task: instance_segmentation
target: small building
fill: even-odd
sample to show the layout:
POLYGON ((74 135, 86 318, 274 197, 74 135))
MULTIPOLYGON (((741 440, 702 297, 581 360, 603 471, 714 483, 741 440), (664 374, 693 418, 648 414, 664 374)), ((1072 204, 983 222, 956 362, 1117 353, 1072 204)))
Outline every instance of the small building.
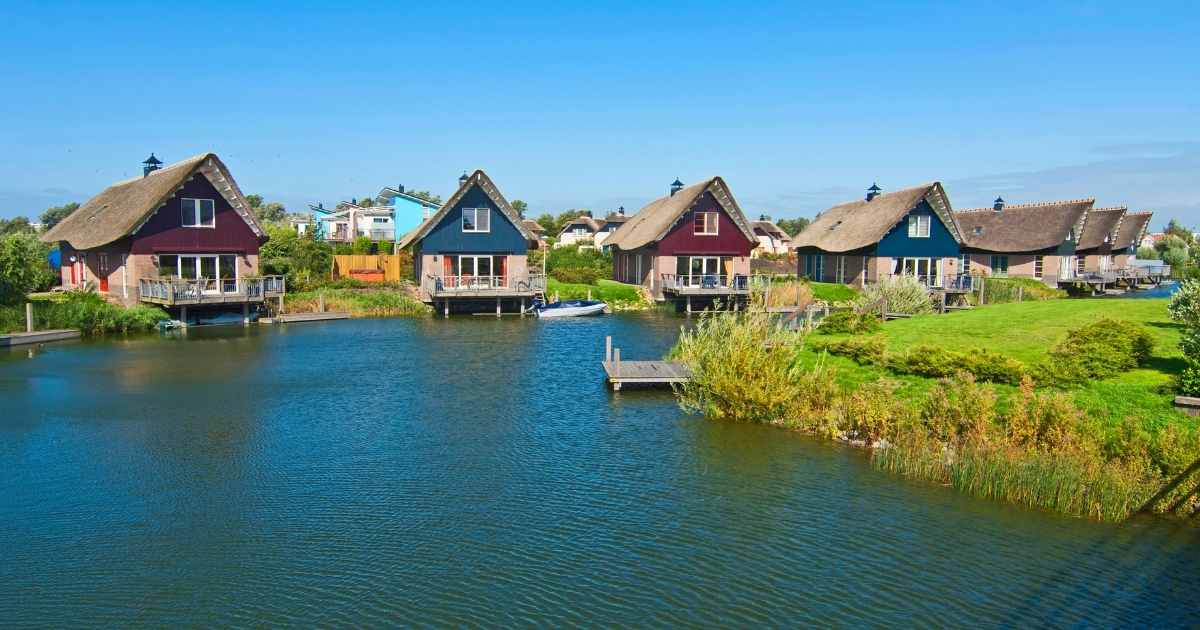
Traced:
POLYGON ((1143 241, 1154 212, 1137 212, 1131 213, 1127 212, 1121 221, 1113 247, 1114 266, 1119 269, 1129 267, 1131 260, 1136 258, 1137 250, 1143 241))
POLYGON ((645 286, 655 299, 691 304, 692 298, 721 299, 728 303, 732 297, 745 296, 749 291, 750 254, 757 241, 748 221, 722 177, 712 177, 685 188, 678 178, 670 187, 670 194, 655 200, 630 217, 603 242, 614 254, 614 281, 645 286))
POLYGON ((63 257, 61 270, 63 286, 82 287, 95 282, 96 289, 128 306, 141 302, 158 303, 169 307, 249 305, 283 293, 282 280, 259 278, 259 247, 269 239, 225 165, 213 153, 207 153, 163 168, 153 155, 144 163, 143 176, 111 185, 41 236, 43 242, 58 242, 63 257))
MULTIPOLYGON (((1076 252, 1081 241, 1084 225, 1094 203, 1093 199, 1014 205, 1008 205, 999 197, 990 208, 954 211, 955 218, 965 234, 966 243, 962 247, 959 268, 962 273, 984 274, 996 277, 1021 277, 1039 279, 1051 286, 1057 286, 1058 280, 1072 277, 1083 270, 1076 252)), ((1101 232, 1096 221, 1097 233, 1101 232)))
POLYGON ((790 251, 791 237, 784 231, 772 222, 766 219, 765 215, 760 215, 760 219, 752 223, 754 233, 758 240, 758 245, 752 252, 753 257, 763 253, 770 254, 785 254, 790 251))
POLYGON ((545 230, 537 221, 530 219, 522 219, 522 223, 534 238, 530 241, 529 248, 532 249, 545 245, 545 230))
POLYGON ((420 285, 421 298, 444 312, 509 311, 523 310, 535 296, 544 296, 545 277, 528 269, 527 256, 529 244, 538 240, 483 171, 478 170, 462 179, 458 189, 441 208, 400 240, 399 249, 412 249, 415 279, 420 285))
POLYGON ((624 209, 622 206, 617 213, 608 218, 602 219, 594 218, 589 214, 577 218, 569 223, 561 230, 556 246, 574 245, 590 241, 591 246, 607 251, 605 244, 607 238, 629 219, 624 213, 624 209))
POLYGON ((947 277, 958 273, 957 262, 962 236, 950 202, 941 184, 934 182, 888 193, 873 184, 864 199, 837 205, 822 213, 790 242, 798 257, 798 273, 820 282, 831 282, 859 286, 889 275, 914 275, 931 287, 944 287, 947 277))
MULTIPOLYGON (((334 244, 352 244, 357 237, 367 236, 373 241, 390 243, 396 241, 396 228, 393 217, 393 208, 389 206, 361 206, 355 203, 344 203, 341 210, 328 210, 319 205, 309 207, 315 212, 323 214, 318 218, 322 225, 321 231, 325 241, 334 244)), ((390 254, 391 248, 389 244, 386 248, 390 254)))
POLYGON ((417 227, 439 208, 438 204, 430 200, 415 196, 401 184, 395 188, 385 187, 375 198, 376 203, 391 208, 396 235, 401 237, 417 227))

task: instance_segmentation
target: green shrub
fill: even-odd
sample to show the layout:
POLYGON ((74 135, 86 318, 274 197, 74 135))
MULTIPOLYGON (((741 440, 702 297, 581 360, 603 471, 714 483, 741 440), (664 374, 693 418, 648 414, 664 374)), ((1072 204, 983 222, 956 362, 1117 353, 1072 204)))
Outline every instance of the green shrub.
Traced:
POLYGON ((1050 358, 1035 367, 1032 372, 1038 383, 1044 386, 1079 387, 1092 380, 1105 379, 1146 364, 1150 359, 1157 340, 1143 325, 1114 318, 1104 318, 1093 323, 1068 331, 1066 338, 1058 343, 1050 352, 1050 358))
POLYGON ((871 304, 882 298, 887 298, 888 302, 887 307, 889 312, 914 315, 932 313, 935 308, 933 297, 927 286, 914 276, 905 275, 885 276, 875 283, 865 285, 857 302, 860 308, 871 304))
POLYGON ((1177 377, 1175 386, 1178 393, 1184 396, 1195 397, 1200 396, 1200 365, 1194 362, 1189 360, 1188 365, 1177 377))
POLYGON ((966 352, 959 352, 932 345, 920 345, 909 349, 905 354, 896 353, 889 356, 887 365, 897 372, 935 378, 949 377, 965 372, 980 380, 1015 385, 1020 382, 1025 373, 1025 366, 1021 361, 998 353, 990 352, 982 348, 972 348, 966 352))
MULTIPOLYGON (((95 293, 71 293, 60 300, 36 302, 33 307, 34 323, 36 330, 59 329, 76 329, 85 334, 101 334, 113 332, 133 332, 153 330, 159 322, 168 319, 166 312, 158 306, 143 305, 127 308, 109 303, 95 293)), ((24 305, 0 308, 0 333, 18 332, 25 329, 24 305)))
POLYGON ((852 310, 839 310, 834 312, 820 321, 819 331, 826 334, 848 333, 853 334, 866 334, 878 331, 882 326, 880 319, 870 313, 857 314, 852 310))
POLYGON ((851 338, 828 340, 814 340, 809 342, 813 349, 819 352, 823 351, 836 355, 845 356, 863 365, 876 365, 885 366, 888 362, 888 356, 886 340, 881 334, 871 337, 859 339, 851 338))
POLYGON ((550 277, 567 284, 580 284, 597 285, 599 280, 604 277, 603 270, 593 267, 569 268, 558 267, 549 271, 550 277))
POLYGON ((1064 298, 1068 295, 1065 290, 1050 287, 1037 279, 1029 278, 988 278, 984 283, 984 302, 991 305, 1006 303, 1017 302, 1018 298, 1022 301, 1029 301, 1064 298))

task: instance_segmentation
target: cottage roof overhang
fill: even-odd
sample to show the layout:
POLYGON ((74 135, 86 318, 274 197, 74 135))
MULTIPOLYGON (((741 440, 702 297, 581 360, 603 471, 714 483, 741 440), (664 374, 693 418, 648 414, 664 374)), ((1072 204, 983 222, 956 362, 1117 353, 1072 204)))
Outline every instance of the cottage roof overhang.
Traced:
POLYGON ((1153 215, 1153 212, 1139 212, 1131 213, 1127 212, 1122 219, 1113 244, 1113 249, 1125 249, 1141 242, 1153 215))
POLYGON ((863 199, 836 205, 820 215, 790 241, 793 248, 813 248, 829 252, 847 252, 860 250, 875 245, 909 214, 922 200, 926 201, 957 242, 962 245, 963 237, 950 202, 940 182, 934 182, 914 187, 876 195, 870 200, 863 199))
POLYGON ((1112 245, 1115 241, 1123 218, 1127 210, 1127 207, 1114 207, 1110 208, 1093 208, 1088 213, 1081 232, 1078 245, 1079 249, 1092 249, 1100 247, 1105 243, 1112 245))
POLYGON ((502 195, 489 177, 481 169, 477 169, 464 181, 450 198, 434 213, 416 228, 408 233, 398 244, 398 249, 404 249, 410 247, 418 241, 425 238, 433 229, 455 206, 472 187, 477 185, 499 209, 502 214, 512 223, 527 241, 537 240, 525 225, 523 220, 502 195))
POLYGON ((252 212, 250 206, 226 167, 214 153, 206 153, 151 172, 142 177, 130 179, 115 183, 89 200, 65 219, 41 236, 43 242, 65 241, 73 248, 84 250, 102 246, 128 236, 132 236, 188 182, 197 174, 203 175, 246 223, 259 239, 265 242, 269 237, 265 229, 252 212))
POLYGON ((655 200, 630 217, 604 241, 605 245, 628 251, 641 248, 663 239, 688 210, 692 208, 705 193, 710 193, 732 219, 739 229, 751 243, 757 242, 749 221, 737 203, 727 185, 721 177, 715 176, 677 191, 674 195, 665 196, 655 200))
POLYGON ((1031 252, 1053 249, 1070 240, 1079 245, 1086 219, 1094 203, 1093 199, 1077 200, 1005 206, 1001 211, 995 211, 993 207, 954 211, 957 221, 967 235, 965 246, 973 250, 1007 253, 1031 252))

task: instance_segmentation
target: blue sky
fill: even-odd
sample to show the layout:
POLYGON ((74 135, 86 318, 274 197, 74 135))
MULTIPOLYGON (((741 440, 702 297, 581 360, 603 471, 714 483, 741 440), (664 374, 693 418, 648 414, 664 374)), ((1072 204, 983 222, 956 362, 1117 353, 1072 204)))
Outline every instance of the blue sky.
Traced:
POLYGON ((943 181, 956 208, 981 207, 1000 195, 1012 203, 1095 197, 1098 204, 1156 211, 1155 228, 1175 217, 1200 228, 1200 3, 1017 2, 896 4, 800 3, 522 3, 518 8, 466 2, 353 4, 323 3, 31 3, 9 0, 0 7, 6 37, 0 38, 0 217, 38 214, 50 205, 85 200, 112 182, 136 174, 151 150, 168 163, 211 150, 226 160, 243 191, 282 201, 292 209, 372 194, 396 183, 448 195, 463 171, 483 167, 509 199, 524 198, 533 214, 577 208, 633 210, 664 193, 675 176, 689 183, 717 173, 725 177, 747 213, 794 219, 861 195, 873 181, 888 191, 935 180, 943 181))

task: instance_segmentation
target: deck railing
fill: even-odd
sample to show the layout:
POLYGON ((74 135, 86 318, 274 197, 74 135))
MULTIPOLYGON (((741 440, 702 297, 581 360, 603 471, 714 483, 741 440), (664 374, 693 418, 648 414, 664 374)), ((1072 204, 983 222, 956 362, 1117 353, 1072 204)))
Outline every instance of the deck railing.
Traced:
POLYGON ((748 276, 740 274, 727 275, 723 274, 690 274, 686 275, 670 274, 662 274, 662 289, 667 291, 708 292, 715 293, 745 291, 749 291, 749 281, 748 276))
POLYGON ((426 276, 425 289, 430 295, 445 296, 466 296, 482 294, 490 295, 505 294, 517 295, 544 292, 546 287, 546 276, 538 274, 528 275, 492 276, 463 275, 437 276, 426 276))
POLYGON ((143 300, 163 301, 169 304, 178 301, 203 301, 208 298, 217 301, 226 301, 230 299, 243 298, 249 301, 263 298, 269 294, 283 294, 285 289, 285 278, 281 276, 267 276, 258 278, 181 280, 177 279, 141 279, 139 283, 140 295, 143 300))

